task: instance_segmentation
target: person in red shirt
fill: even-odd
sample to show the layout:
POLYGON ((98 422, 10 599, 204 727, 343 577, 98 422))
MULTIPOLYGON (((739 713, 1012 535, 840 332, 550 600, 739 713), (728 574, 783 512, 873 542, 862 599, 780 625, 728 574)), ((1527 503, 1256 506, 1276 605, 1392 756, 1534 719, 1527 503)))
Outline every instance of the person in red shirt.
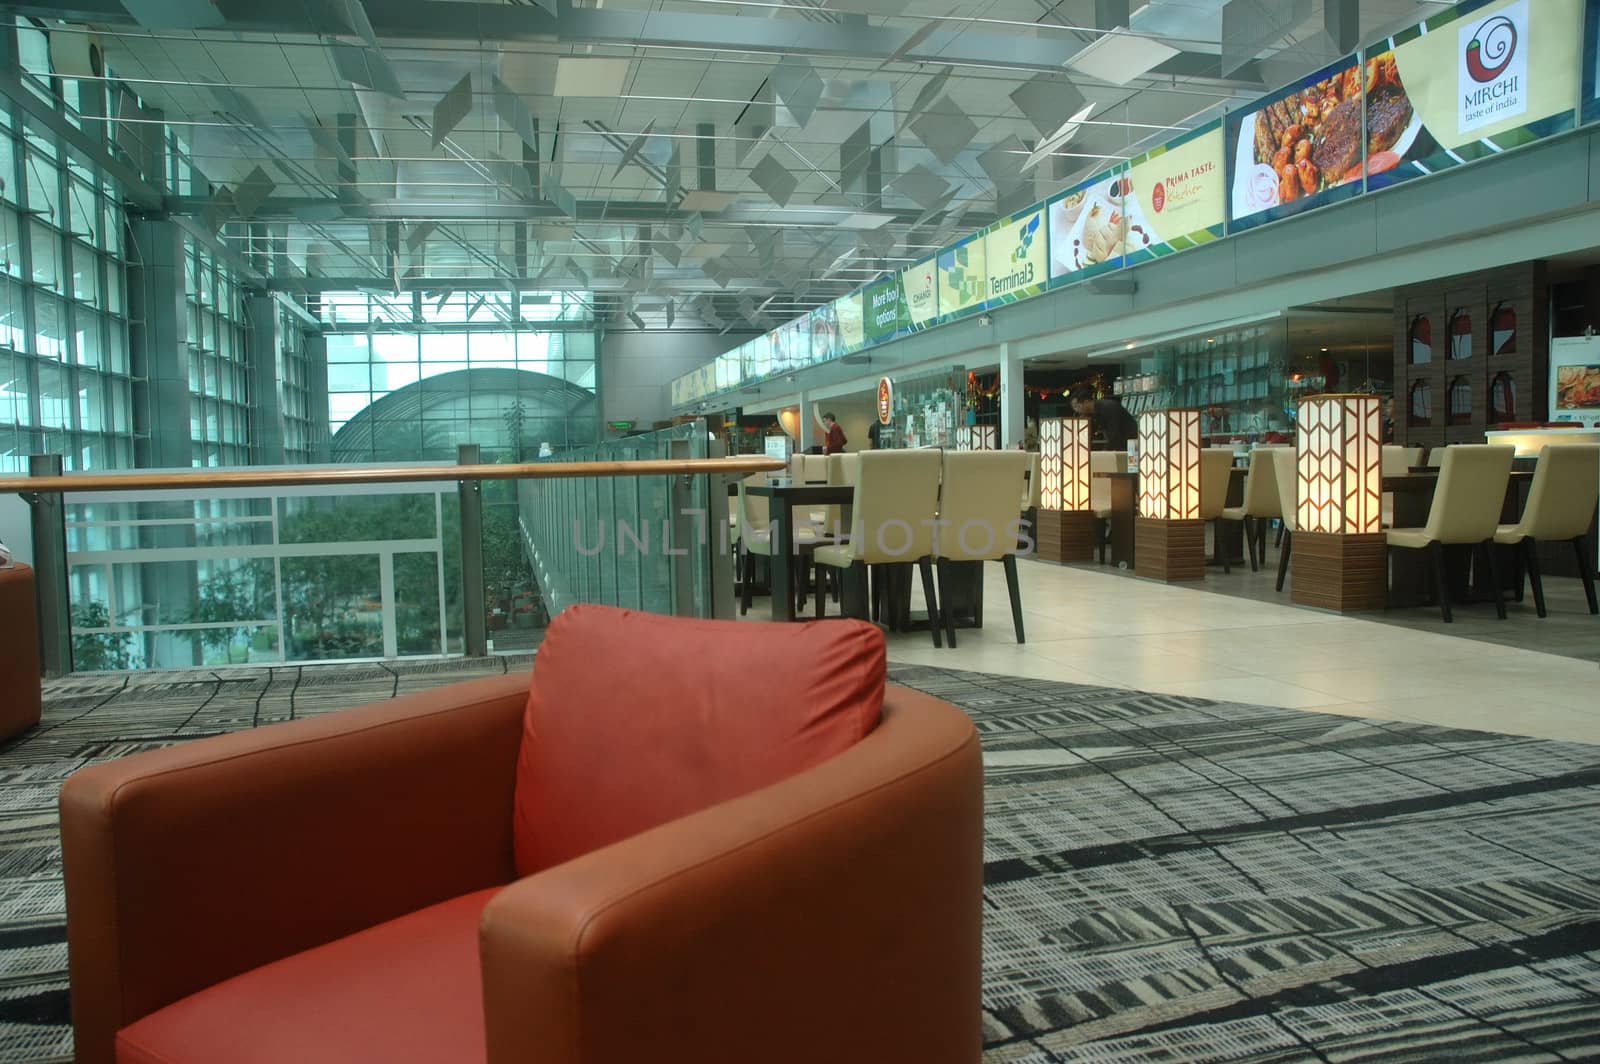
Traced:
POLYGON ((846 438, 833 413, 823 413, 822 418, 826 433, 822 452, 826 455, 843 452, 847 442, 846 438))

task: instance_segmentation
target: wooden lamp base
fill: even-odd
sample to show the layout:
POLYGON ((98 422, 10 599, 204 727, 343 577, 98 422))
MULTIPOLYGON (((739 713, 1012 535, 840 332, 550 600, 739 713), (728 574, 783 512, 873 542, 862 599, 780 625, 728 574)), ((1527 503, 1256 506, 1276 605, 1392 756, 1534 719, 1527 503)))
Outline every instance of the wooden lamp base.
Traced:
POLYGON ((1095 557, 1097 521, 1090 511, 1060 511, 1039 509, 1035 523, 1035 556, 1043 560, 1061 563, 1091 562, 1095 557))
MULTIPOLYGON (((1171 520, 1141 517, 1135 519, 1134 569, 1137 575, 1168 582, 1200 580, 1206 576, 1205 541, 1205 522, 1198 520, 1171 520)), ((1298 552, 1298 536, 1295 545, 1298 552)))
POLYGON ((1382 609, 1387 601, 1387 544, 1385 534, 1350 535, 1294 532, 1291 570, 1291 601, 1297 604, 1343 612, 1382 609))

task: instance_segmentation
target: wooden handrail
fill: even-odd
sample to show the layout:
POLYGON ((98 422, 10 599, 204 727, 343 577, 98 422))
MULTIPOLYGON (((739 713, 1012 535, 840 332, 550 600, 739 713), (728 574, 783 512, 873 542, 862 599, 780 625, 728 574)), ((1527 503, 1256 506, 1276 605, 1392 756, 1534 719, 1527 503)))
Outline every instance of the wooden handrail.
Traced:
POLYGON ((227 488, 264 488, 348 484, 352 485, 427 481, 490 480, 714 474, 743 475, 756 472, 774 472, 787 468, 784 461, 764 456, 744 456, 719 459, 664 459, 621 461, 555 462, 509 464, 445 465, 369 468, 323 468, 303 470, 216 469, 158 473, 73 474, 56 477, 0 477, 0 492, 38 493, 227 488))

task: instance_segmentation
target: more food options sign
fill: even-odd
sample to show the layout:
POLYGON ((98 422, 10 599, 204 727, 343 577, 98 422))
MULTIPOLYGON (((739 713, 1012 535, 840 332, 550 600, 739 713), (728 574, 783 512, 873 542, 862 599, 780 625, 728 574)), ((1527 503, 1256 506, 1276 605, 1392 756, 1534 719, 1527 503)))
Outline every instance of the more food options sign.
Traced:
POLYGON ((892 338, 905 330, 909 324, 899 275, 895 275, 873 283, 863 290, 863 330, 866 344, 875 344, 892 338))

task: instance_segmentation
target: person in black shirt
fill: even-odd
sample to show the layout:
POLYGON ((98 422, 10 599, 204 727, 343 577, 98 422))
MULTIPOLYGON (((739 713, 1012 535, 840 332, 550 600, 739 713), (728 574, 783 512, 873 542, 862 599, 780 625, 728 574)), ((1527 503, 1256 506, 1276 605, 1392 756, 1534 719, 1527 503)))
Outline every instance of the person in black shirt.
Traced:
POLYGON ((1091 418, 1091 446, 1093 450, 1125 451, 1130 440, 1138 437, 1138 427, 1134 419, 1115 398, 1096 398, 1093 387, 1079 385, 1071 391, 1069 399, 1072 409, 1077 416, 1091 418))

